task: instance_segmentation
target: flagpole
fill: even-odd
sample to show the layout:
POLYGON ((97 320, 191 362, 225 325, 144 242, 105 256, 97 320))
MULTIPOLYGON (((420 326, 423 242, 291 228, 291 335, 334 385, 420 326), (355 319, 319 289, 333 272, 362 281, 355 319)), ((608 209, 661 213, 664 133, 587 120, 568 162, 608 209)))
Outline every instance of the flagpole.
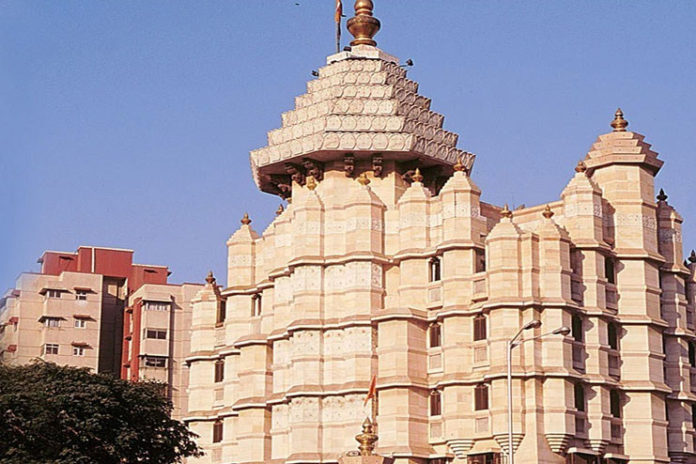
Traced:
POLYGON ((336 53, 338 53, 342 50, 340 50, 341 32, 341 19, 339 15, 337 23, 336 24, 336 53))

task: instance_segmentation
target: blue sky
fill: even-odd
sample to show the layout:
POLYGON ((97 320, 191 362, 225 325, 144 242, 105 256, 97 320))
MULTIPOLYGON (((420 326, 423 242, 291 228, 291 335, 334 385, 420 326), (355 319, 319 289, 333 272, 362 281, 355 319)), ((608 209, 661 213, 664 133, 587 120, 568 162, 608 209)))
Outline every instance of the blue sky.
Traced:
MULTIPOLYGON (((19 272, 39 269, 35 261, 44 249, 71 250, 82 244, 135 249, 138 263, 170 265, 172 282, 201 281, 209 269, 225 277, 226 240, 247 210, 260 233, 272 219, 280 200, 257 190, 249 174, 248 151, 265 145, 265 132, 280 126, 280 112, 287 111, 334 47, 333 0, 180 1, 176 0, 62 1, 2 0, 0 10, 0 287, 10 288, 19 272)), ((391 54, 415 60, 408 76, 420 82, 420 93, 432 99, 432 109, 445 115, 445 128, 460 134, 459 147, 478 154, 473 176, 487 202, 535 205, 556 199, 598 134, 606 132, 616 106, 622 106, 632 129, 643 134, 666 163, 656 181, 685 218, 684 246, 696 248, 696 203, 691 200, 696 165, 693 138, 696 133, 696 1, 553 1, 375 0, 375 14, 382 22, 377 45, 391 54)), ((345 2, 347 12, 352 14, 352 2, 345 2)))

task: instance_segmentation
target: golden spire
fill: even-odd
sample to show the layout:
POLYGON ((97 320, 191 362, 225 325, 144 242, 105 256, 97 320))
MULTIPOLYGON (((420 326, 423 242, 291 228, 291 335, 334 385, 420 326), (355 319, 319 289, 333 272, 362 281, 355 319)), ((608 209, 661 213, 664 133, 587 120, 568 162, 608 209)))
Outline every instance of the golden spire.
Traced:
POLYGON ((317 185, 316 179, 312 176, 311 175, 306 177, 306 184, 307 188, 311 191, 313 191, 316 189, 317 185))
POLYGON ((212 269, 208 274, 205 280, 207 283, 212 285, 213 284, 217 281, 216 280, 213 274, 213 273, 212 269))
POLYGON ((412 177, 413 182, 417 182, 421 183, 423 180, 423 176, 422 176, 419 168, 416 168, 414 173, 412 177))
POLYGON ((551 210, 550 205, 547 204, 542 214, 546 219, 550 219, 554 216, 554 212, 551 210))
POLYGON ((364 186, 367 186, 371 182, 366 173, 364 171, 357 179, 360 184, 364 186))
POLYGON ((575 168, 575 171, 579 173, 585 172, 587 169, 585 164, 583 160, 579 161, 575 168))
POLYGON ((506 203, 501 211, 501 216, 505 218, 512 218, 513 214, 510 210, 507 203, 506 203))
POLYGON ((276 211, 276 216, 277 216, 281 215, 284 211, 284 208, 282 204, 281 203, 276 211))
POLYGON ((249 217, 248 213, 245 212, 243 217, 240 222, 244 225, 248 225, 252 222, 250 218, 249 217))
POLYGON ((622 109, 618 108, 615 113, 615 119, 610 124, 614 132, 621 132, 626 131, 626 127, 628 126, 628 121, 624 120, 622 109))
POLYGON ((362 433, 357 435, 356 435, 355 439, 360 443, 359 448, 361 456, 372 456, 375 446, 375 442, 378 440, 378 436, 374 432, 372 423, 369 418, 366 418, 362 425, 362 433))
POLYGON ((453 166, 454 171, 457 172, 464 171, 465 169, 462 160, 462 156, 459 156, 456 163, 453 166))
POLYGON ((355 38, 350 44, 351 46, 364 45, 377 46, 373 38, 379 30, 381 25, 379 20, 373 16, 373 11, 374 6, 372 0, 356 0, 354 7, 355 9, 355 16, 347 21, 347 26, 348 30, 355 38))

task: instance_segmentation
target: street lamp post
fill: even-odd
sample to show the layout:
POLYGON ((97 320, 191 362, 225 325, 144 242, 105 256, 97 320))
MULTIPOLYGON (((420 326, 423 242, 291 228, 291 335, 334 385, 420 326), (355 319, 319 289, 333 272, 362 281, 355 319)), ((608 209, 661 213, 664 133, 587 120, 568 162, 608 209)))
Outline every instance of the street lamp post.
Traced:
POLYGON ((512 373, 511 369, 512 361, 512 351, 515 347, 520 345, 524 342, 544 337, 550 335, 568 335, 571 330, 567 327, 563 326, 551 332, 527 339, 519 340, 518 339, 524 331, 540 327, 542 325, 541 321, 536 319, 527 323, 518 331, 514 337, 507 342, 507 373, 508 419, 508 464, 514 464, 513 438, 512 397, 512 373))

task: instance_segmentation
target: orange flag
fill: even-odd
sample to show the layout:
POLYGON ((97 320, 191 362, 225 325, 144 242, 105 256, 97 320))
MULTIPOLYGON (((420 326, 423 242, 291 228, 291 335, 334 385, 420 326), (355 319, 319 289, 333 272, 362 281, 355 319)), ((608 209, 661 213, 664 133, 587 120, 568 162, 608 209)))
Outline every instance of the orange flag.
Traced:
POLYGON ((367 404, 370 399, 375 397, 376 391, 376 375, 372 377, 369 388, 368 393, 364 401, 363 406, 363 407, 367 404))
POLYGON ((335 23, 339 23, 341 21, 342 13, 342 0, 336 0, 335 23))

